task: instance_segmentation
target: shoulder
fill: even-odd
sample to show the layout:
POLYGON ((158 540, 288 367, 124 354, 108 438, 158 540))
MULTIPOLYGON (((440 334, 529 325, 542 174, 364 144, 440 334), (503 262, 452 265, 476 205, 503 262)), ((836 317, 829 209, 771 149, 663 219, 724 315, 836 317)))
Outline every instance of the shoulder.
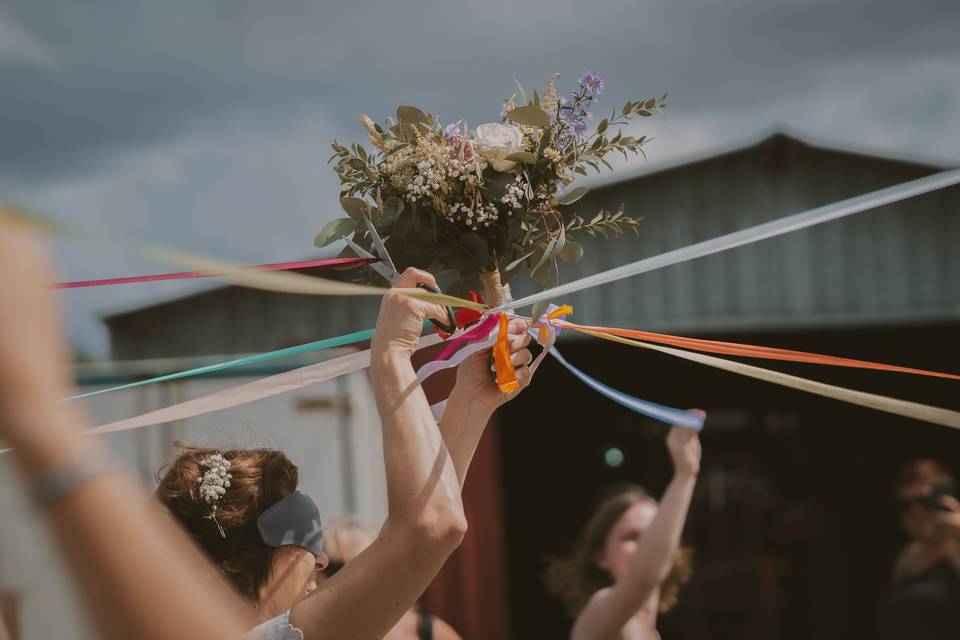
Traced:
POLYGON ((259 625, 250 631, 244 636, 245 640, 303 640, 303 632, 292 625, 289 620, 290 611, 288 611, 259 625))
POLYGON ((583 606, 575 619, 573 628, 571 632, 571 640, 592 640, 594 637, 594 624, 589 620, 596 617, 597 613, 596 606, 601 604, 609 600, 614 595, 614 591, 613 587, 605 587, 594 592, 583 606))

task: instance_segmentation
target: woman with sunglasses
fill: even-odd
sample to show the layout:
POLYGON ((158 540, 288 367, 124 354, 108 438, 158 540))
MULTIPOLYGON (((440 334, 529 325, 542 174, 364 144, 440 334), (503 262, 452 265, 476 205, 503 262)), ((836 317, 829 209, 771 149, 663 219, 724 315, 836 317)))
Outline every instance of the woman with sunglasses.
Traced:
MULTIPOLYGON (((312 500, 297 490, 298 469, 282 452, 264 449, 220 451, 186 447, 160 480, 157 496, 250 605, 250 619, 257 624, 250 637, 266 640, 315 640, 325 638, 383 638, 411 608, 459 544, 466 528, 460 494, 463 479, 484 428, 495 408, 507 399, 488 373, 489 351, 481 351, 462 362, 439 428, 410 362, 425 320, 446 318, 444 308, 392 292, 385 295, 371 348, 370 376, 381 419, 388 494, 388 516, 376 539, 336 575, 317 584, 316 568, 326 566, 319 512, 312 500)), ((509 324, 511 356, 521 387, 530 383, 528 322, 515 319, 509 324)), ((397 287, 437 286, 433 277, 425 272, 409 268, 398 281, 397 287)))
POLYGON ((895 483, 895 495, 902 526, 910 540, 898 556, 893 573, 892 585, 881 607, 881 637, 890 640, 936 640, 960 637, 960 621, 957 616, 960 611, 960 504, 955 496, 955 478, 943 465, 929 458, 909 462, 899 473, 895 483))

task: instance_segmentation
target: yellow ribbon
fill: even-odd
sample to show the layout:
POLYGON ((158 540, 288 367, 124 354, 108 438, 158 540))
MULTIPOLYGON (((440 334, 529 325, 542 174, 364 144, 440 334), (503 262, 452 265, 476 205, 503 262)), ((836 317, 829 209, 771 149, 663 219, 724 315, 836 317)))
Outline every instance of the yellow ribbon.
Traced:
POLYGON ((571 325, 567 327, 592 336, 628 345, 656 351, 734 373, 842 401, 953 428, 960 429, 960 412, 932 406, 844 388, 713 356, 691 352, 629 339, 597 331, 587 330, 571 325))
MULTIPOLYGON (((0 224, 9 222, 12 226, 30 228, 53 235, 77 237, 92 243, 119 249, 129 254, 159 261, 202 273, 212 278, 234 285, 275 292, 309 295, 372 296, 382 296, 390 289, 330 280, 284 271, 267 271, 251 269, 244 265, 161 246, 140 243, 70 227, 57 221, 52 221, 0 202, 0 224)), ((483 311, 489 308, 482 304, 452 296, 412 288, 402 290, 402 294, 422 301, 440 305, 467 308, 483 311)))

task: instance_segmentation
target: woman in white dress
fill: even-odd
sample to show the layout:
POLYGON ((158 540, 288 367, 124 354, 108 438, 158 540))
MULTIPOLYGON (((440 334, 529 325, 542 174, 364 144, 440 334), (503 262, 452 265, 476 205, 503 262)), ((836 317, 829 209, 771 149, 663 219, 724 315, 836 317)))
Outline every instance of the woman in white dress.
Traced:
MULTIPOLYGON (((445 319, 443 308, 391 293, 384 297, 371 350, 370 376, 381 419, 388 494, 388 516, 376 539, 336 575, 318 585, 313 578, 326 561, 318 540, 301 534, 319 531, 319 516, 304 495, 296 499, 297 469, 281 452, 269 450, 216 451, 187 448, 162 477, 157 496, 250 603, 251 637, 267 640, 342 638, 383 638, 408 612, 461 541, 467 527, 460 496, 462 482, 483 430, 494 410, 507 399, 490 376, 488 350, 475 354, 462 363, 439 428, 410 362, 426 318, 445 319), (263 525, 269 510, 279 510, 279 525, 263 525)), ((530 383, 527 321, 516 319, 510 323, 512 358, 521 387, 530 383)), ((437 286, 430 273, 408 268, 397 286, 413 287, 420 283, 437 286)))

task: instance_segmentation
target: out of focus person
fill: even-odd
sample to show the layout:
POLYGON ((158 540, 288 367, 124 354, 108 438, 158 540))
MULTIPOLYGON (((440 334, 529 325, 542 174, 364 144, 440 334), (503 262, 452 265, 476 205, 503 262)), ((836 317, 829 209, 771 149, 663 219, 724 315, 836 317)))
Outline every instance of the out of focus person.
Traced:
POLYGON ((882 603, 880 615, 881 637, 887 640, 940 640, 960 638, 960 503, 957 499, 955 476, 940 463, 931 459, 920 459, 906 464, 897 475, 894 488, 901 524, 909 540, 896 559, 890 589, 882 603))
MULTIPOLYGON (((326 543, 325 548, 329 561, 326 566, 318 572, 317 582, 321 583, 334 575, 375 541, 378 533, 376 529, 355 516, 344 516, 331 522, 325 532, 326 543)), ((423 612, 416 606, 407 611, 395 627, 382 640, 461 640, 460 636, 443 620, 433 615, 423 612)))
POLYGON ((697 432, 674 425, 667 438, 667 447, 674 465, 674 476, 658 504, 641 486, 629 486, 618 490, 601 502, 584 529, 579 542, 570 556, 554 561, 548 569, 546 577, 548 589, 562 599, 574 621, 571 640, 643 640, 660 639, 656 626, 658 614, 666 612, 676 604, 679 590, 690 578, 691 551, 680 547, 681 535, 699 471, 701 450, 697 432))

